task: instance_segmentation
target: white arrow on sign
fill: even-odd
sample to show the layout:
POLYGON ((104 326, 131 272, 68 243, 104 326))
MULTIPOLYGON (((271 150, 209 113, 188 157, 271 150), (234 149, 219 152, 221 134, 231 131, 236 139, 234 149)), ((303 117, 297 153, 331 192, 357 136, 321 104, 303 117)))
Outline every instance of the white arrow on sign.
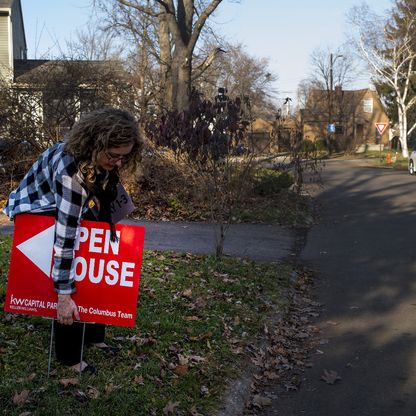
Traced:
POLYGON ((375 123, 377 129, 380 134, 381 136, 385 130, 387 126, 387 123, 375 123))
POLYGON ((20 244, 16 248, 18 249, 33 263, 44 273, 49 277, 51 272, 54 237, 55 226, 53 225, 20 244))

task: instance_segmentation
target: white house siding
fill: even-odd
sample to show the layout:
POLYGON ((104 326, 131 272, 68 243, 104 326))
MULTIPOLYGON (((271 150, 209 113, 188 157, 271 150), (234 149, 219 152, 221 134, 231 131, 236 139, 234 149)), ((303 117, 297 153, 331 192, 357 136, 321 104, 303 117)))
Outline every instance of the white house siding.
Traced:
POLYGON ((11 44, 11 31, 10 18, 7 11, 0 9, 0 74, 2 78, 9 79, 13 66, 12 67, 11 44))

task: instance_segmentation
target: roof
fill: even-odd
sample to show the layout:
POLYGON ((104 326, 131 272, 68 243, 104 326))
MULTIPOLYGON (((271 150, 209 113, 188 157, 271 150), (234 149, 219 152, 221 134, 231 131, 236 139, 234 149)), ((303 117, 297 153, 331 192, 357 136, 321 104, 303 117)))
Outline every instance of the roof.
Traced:
MULTIPOLYGON (((337 86, 333 92, 333 97, 335 101, 341 96, 343 100, 351 100, 355 98, 357 100, 361 98, 368 92, 376 93, 370 89, 348 90, 337 89, 337 86)), ((317 102, 327 98, 328 90, 312 89, 309 94, 306 107, 310 101, 317 102)))
POLYGON ((77 71, 72 73, 72 76, 82 74, 85 82, 96 79, 96 71, 100 71, 101 75, 106 72, 114 74, 115 71, 121 75, 124 73, 121 63, 116 61, 97 61, 75 60, 30 60, 14 60, 14 79, 16 83, 32 83, 37 80, 41 81, 45 75, 58 71, 71 75, 71 71, 77 71))
POLYGON ((23 75, 48 62, 48 60, 35 60, 31 59, 33 60, 14 60, 14 77, 16 81, 23 75))

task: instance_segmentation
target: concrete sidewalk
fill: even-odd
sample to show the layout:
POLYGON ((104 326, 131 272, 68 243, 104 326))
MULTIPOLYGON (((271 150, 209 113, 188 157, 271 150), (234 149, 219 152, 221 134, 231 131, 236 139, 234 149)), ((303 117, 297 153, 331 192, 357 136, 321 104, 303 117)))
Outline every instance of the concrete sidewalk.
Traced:
MULTIPOLYGON (((295 242, 295 233, 291 229, 275 225, 253 224, 232 224, 227 231, 224 246, 224 254, 235 257, 241 257, 264 261, 274 261, 286 259, 292 252, 295 242)), ((140 225, 146 227, 145 249, 166 251, 187 252, 198 254, 215 254, 215 237, 218 226, 206 223, 168 222, 142 221, 126 220, 122 223, 134 225, 140 225)), ((13 235, 13 224, 3 215, 0 222, 0 235, 13 235)))

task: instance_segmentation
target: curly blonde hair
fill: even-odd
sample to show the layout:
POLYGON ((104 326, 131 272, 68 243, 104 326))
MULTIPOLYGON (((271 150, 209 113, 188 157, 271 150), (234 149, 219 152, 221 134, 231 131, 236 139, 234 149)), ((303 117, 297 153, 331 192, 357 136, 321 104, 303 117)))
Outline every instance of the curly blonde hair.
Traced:
POLYGON ((113 148, 133 145, 132 151, 122 169, 133 173, 138 168, 141 158, 144 142, 139 130, 138 122, 130 113, 122 109, 110 108, 102 108, 91 112, 82 116, 78 122, 76 122, 65 138, 65 151, 73 155, 77 161, 79 170, 83 175, 87 182, 94 183, 97 171, 97 157, 100 152, 113 148))

